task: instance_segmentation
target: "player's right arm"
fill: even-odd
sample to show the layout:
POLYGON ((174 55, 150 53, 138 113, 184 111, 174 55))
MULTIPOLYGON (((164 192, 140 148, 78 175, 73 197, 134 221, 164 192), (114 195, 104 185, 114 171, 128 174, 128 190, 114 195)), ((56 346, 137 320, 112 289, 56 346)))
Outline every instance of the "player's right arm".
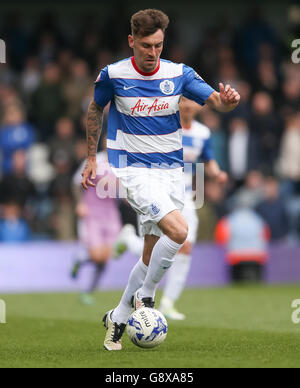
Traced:
POLYGON ((88 189, 88 186, 95 187, 95 185, 90 179, 94 180, 96 177, 97 166, 96 157, 100 135, 101 135, 102 129, 103 113, 104 109, 103 107, 99 107, 95 101, 92 101, 89 106, 88 110, 87 119, 87 140, 88 156, 85 168, 82 174, 82 186, 84 189, 88 189))
POLYGON ((99 140, 102 130, 103 115, 104 107, 114 98, 114 90, 108 74, 108 67, 105 67, 100 73, 95 83, 95 88, 94 99, 89 105, 87 117, 87 136, 88 156, 86 165, 82 175, 82 187, 88 190, 88 186, 95 187, 95 184, 91 180, 96 179, 97 165, 96 158, 99 140))

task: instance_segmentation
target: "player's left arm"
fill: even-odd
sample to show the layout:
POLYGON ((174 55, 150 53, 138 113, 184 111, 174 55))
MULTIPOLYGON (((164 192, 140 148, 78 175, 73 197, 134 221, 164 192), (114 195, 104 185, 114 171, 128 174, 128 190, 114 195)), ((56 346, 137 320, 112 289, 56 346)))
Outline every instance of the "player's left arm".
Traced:
POLYGON ((219 83, 220 92, 213 92, 210 96, 206 101, 206 104, 210 107, 220 112, 226 113, 231 111, 235 109, 238 105, 240 101, 240 96, 238 92, 228 84, 224 87, 223 83, 219 83))
POLYGON ((240 96, 238 92, 228 84, 225 88, 222 82, 219 85, 220 91, 218 92, 209 85, 191 68, 185 65, 183 67, 183 77, 184 81, 183 86, 183 96, 192 100, 202 105, 206 104, 212 108, 220 112, 229 112, 236 108, 240 100, 240 96))

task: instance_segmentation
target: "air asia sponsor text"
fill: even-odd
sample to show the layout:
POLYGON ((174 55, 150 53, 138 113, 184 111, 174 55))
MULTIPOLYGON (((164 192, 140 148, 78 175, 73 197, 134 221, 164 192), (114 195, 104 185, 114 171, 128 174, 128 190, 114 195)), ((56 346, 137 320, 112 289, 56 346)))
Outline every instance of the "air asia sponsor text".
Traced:
POLYGON ((163 100, 160 104, 158 99, 157 97, 151 106, 148 104, 143 103, 141 99, 139 99, 135 106, 132 109, 131 107, 132 114, 133 116, 135 112, 141 113, 139 112, 148 112, 149 117, 152 111, 155 112, 161 111, 169 109, 169 103, 167 103, 164 101, 163 100))

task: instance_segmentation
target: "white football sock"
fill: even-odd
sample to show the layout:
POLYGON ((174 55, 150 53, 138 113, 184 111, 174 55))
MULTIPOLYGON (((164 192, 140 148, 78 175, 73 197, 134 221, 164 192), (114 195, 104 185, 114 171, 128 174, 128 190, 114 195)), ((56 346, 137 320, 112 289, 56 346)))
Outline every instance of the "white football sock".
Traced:
POLYGON ((163 235, 158 241, 154 247, 151 257, 150 263, 145 281, 138 295, 140 299, 147 297, 154 299, 155 293, 158 285, 161 280, 165 274, 172 265, 174 261, 174 258, 183 245, 175 242, 165 235, 163 235))
POLYGON ((161 301, 161 308, 164 309, 173 308, 174 304, 179 298, 184 289, 191 264, 191 255, 179 254, 176 255, 174 264, 168 273, 168 277, 166 285, 164 291, 163 297, 161 301), (170 301, 172 301, 172 306, 170 302, 170 301))
POLYGON ((132 310, 131 301, 132 297, 137 290, 142 286, 146 276, 148 268, 143 262, 141 258, 137 263, 131 272, 128 282, 128 284, 124 292, 119 305, 117 307, 112 314, 112 320, 118 324, 127 323, 128 319, 131 314, 132 310))

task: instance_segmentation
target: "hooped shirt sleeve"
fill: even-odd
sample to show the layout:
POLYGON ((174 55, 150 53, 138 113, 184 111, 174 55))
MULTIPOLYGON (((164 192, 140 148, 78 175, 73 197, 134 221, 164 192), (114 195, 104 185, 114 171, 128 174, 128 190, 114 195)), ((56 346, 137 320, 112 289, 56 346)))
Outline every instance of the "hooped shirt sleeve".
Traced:
POLYGON ((183 90, 183 96, 196 102, 201 105, 204 105, 206 101, 215 90, 210 86, 199 76, 195 70, 183 64, 183 75, 184 79, 183 90))
POLYGON ((104 107, 113 99, 114 95, 114 89, 108 73, 108 68, 107 66, 103 69, 102 69, 96 81, 95 80, 94 100, 98 106, 103 107, 104 107))
POLYGON ((204 141, 203 149, 201 154, 200 157, 203 162, 206 163, 214 159, 214 152, 212 147, 211 138, 210 136, 209 138, 204 141))

